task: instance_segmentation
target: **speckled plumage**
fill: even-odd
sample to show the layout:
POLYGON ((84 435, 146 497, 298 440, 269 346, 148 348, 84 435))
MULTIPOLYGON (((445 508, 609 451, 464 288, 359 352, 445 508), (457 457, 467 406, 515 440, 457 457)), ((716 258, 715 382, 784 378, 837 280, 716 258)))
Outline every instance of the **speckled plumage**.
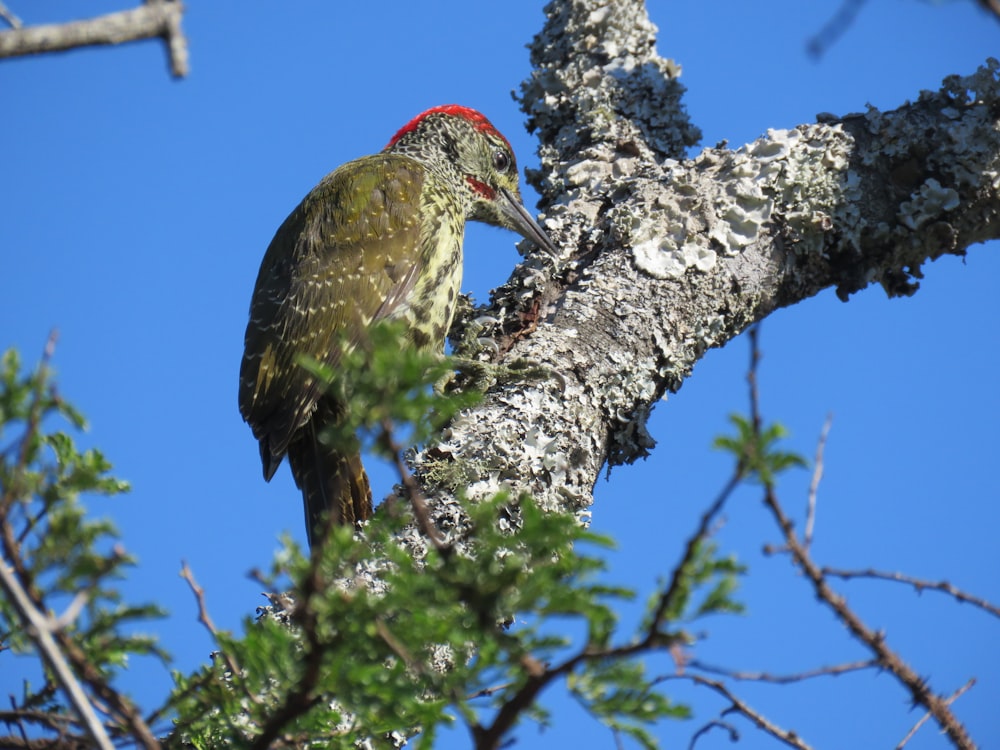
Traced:
POLYGON ((482 114, 453 105, 426 111, 401 129, 383 152, 346 163, 326 176, 305 198, 279 228, 262 261, 250 307, 240 379, 239 408, 259 442, 265 479, 270 480, 286 454, 304 499, 310 543, 314 543, 326 512, 334 523, 359 523, 371 514, 371 491, 358 455, 345 456, 322 443, 322 428, 342 415, 345 406, 326 393, 296 360, 302 354, 336 369, 342 337, 352 346, 362 341, 372 321, 399 317, 407 322, 409 344, 442 350, 461 284, 463 225, 468 218, 514 229, 552 252, 551 244, 520 204, 516 164, 508 143, 482 114))

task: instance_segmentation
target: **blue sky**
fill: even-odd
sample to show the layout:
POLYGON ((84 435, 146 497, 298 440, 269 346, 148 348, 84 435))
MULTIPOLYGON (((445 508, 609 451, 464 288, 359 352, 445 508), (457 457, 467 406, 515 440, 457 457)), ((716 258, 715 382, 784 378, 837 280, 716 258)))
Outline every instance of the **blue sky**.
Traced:
MULTIPOLYGON (((33 362, 53 326, 61 333, 55 361, 62 393, 89 415, 91 429, 81 442, 101 447, 134 489, 125 499, 91 501, 95 512, 113 515, 140 565, 124 589, 133 600, 159 599, 173 611, 161 630, 164 644, 185 672, 204 662, 211 647, 178 569, 186 559, 204 588, 217 625, 232 629, 263 600, 246 571, 267 563, 284 529, 304 540, 299 496, 286 469, 268 486, 261 479, 256 446, 236 407, 236 385, 249 297, 262 253, 282 219, 325 173, 346 160, 378 150, 413 115, 434 104, 457 102, 480 109, 509 137, 523 167, 537 162, 512 92, 530 71, 526 45, 544 22, 540 2, 323 3, 302 1, 277 7, 257 3, 191 2, 184 22, 191 46, 191 77, 179 83, 167 77, 161 45, 151 43, 0 63, 0 206, 0 348, 14 346, 33 362)), ((826 413, 834 414, 818 511, 815 556, 826 565, 886 568, 952 584, 1000 602, 1000 546, 996 542, 1000 481, 994 467, 1000 399, 994 382, 1000 336, 995 321, 996 242, 926 266, 921 291, 912 299, 890 300, 876 287, 843 304, 830 291, 769 318, 763 326, 761 380, 764 413, 791 428, 789 447, 811 456, 826 413)), ((1000 25, 967 2, 938 3, 890 0, 868 3, 855 26, 818 63, 805 55, 805 43, 835 11, 837 2, 649 2, 660 31, 659 52, 683 65, 687 108, 709 146, 725 138, 735 147, 773 129, 814 121, 816 113, 893 108, 952 73, 967 74, 1000 50, 1000 25)), ((746 340, 707 354, 679 393, 657 407, 649 428, 659 444, 652 457, 598 482, 593 528, 618 537, 610 576, 647 594, 680 557, 680 544, 727 477, 728 461, 708 448, 732 411, 746 410, 746 340)), ((694 656, 737 669, 788 672, 865 657, 783 558, 766 558, 760 548, 777 536, 754 491, 736 497, 717 540, 752 569, 741 591, 750 614, 702 624, 710 635, 694 656)), ((996 619, 940 596, 877 583, 837 584, 860 613, 938 690, 949 694, 974 675, 979 681, 954 709, 983 746, 1000 742, 1000 640, 996 619)), ((866 673, 792 687, 736 686, 751 704, 819 747, 894 747, 918 717, 889 676, 866 673)), ((516 261, 515 235, 473 225, 466 234, 466 289, 482 301, 516 261)), ((530 724, 519 731, 520 747, 613 747, 613 737, 553 690, 543 696, 556 725, 541 735, 530 724)), ((697 706, 699 721, 663 725, 657 731, 666 746, 685 746, 692 732, 724 706, 680 683, 672 695, 697 706)), ((150 706, 169 689, 169 674, 157 665, 135 665, 126 682, 150 706)), ((65 2, 11 3, 27 23, 64 19, 65 2)), ((809 476, 801 471, 781 486, 787 506, 801 515, 809 476)), ((23 667, 15 661, 0 668, 0 695, 17 690, 23 667)), ((907 748, 946 747, 932 726, 925 726, 907 748)), ((776 746, 742 723, 744 748, 776 746)), ((72 9, 95 14, 122 6, 90 1, 72 9)), ((697 743, 700 749, 730 746, 718 731, 697 743)), ((388 487, 390 473, 375 469, 376 494, 388 487)), ((442 744, 465 747, 466 735, 457 732, 442 744)), ((670 671, 663 659, 649 664, 654 673, 670 671)))

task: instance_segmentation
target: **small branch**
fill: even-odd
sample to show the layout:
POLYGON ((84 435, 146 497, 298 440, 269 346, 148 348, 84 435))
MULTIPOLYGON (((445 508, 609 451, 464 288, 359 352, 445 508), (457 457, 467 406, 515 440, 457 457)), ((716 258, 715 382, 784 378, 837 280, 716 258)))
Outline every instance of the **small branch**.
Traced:
MULTIPOLYGON (((871 630, 847 604, 844 598, 832 590, 823 571, 811 558, 808 551, 795 534, 794 525, 779 502, 772 481, 764 485, 764 503, 776 521, 785 541, 784 550, 790 553, 795 563, 810 581, 818 599, 830 607, 855 638, 869 648, 876 657, 880 666, 892 673, 909 692, 914 703, 924 706, 933 716, 955 745, 963 750, 971 750, 976 747, 962 723, 952 714, 946 701, 932 691, 924 680, 897 654, 887 646, 883 633, 871 630)), ((754 430, 759 432, 761 425, 756 370, 760 359, 756 326, 750 329, 751 356, 748 377, 754 430)))
POLYGON ((39 608, 34 604, 10 567, 0 560, 0 584, 7 599, 11 601, 26 626, 26 630, 67 696, 87 733, 97 747, 103 750, 114 750, 114 746, 85 692, 73 672, 66 657, 54 638, 52 624, 39 608))
POLYGON ((180 78, 187 75, 189 71, 187 44, 181 25, 184 8, 180 0, 145 0, 143 5, 135 9, 117 12, 94 18, 59 24, 51 24, 14 28, 0 32, 0 58, 6 58, 64 51, 87 46, 115 45, 127 42, 161 37, 167 45, 172 76, 180 78))
MULTIPOLYGON (((198 619, 206 628, 213 637, 213 639, 217 639, 217 630, 208 612, 204 595, 204 589, 197 583, 191 570, 186 561, 182 561, 182 567, 179 575, 187 582, 192 592, 195 597, 199 612, 198 619)), ((233 672, 238 672, 238 669, 234 669, 233 672)))
POLYGON ((668 675, 660 677, 658 681, 675 680, 688 680, 697 684, 711 689, 726 698, 732 704, 719 714, 723 716, 728 713, 739 713, 751 721, 760 729, 788 745, 799 750, 811 750, 811 746, 804 741, 795 731, 785 729, 772 722, 732 693, 723 682, 696 675, 686 674, 668 675))
MULTIPOLYGON (((901 750, 905 745, 916 733, 920 728, 930 717, 930 713, 925 713, 916 723, 902 740, 897 745, 895 750, 901 750)), ((946 703, 950 705, 959 697, 972 687, 976 682, 975 678, 970 678, 966 683, 946 699, 946 703)))
POLYGON ((12 29, 17 29, 22 27, 22 23, 20 19, 8 9, 4 3, 0 1, 0 18, 8 24, 12 29))
POLYGON ((881 666, 893 674, 909 692, 914 702, 925 707, 933 716, 955 745, 964 750, 971 750, 975 745, 962 724, 953 714, 944 700, 933 692, 924 680, 886 644, 884 634, 871 630, 847 604, 845 599, 832 590, 822 571, 813 561, 796 536, 792 522, 786 515, 775 494, 773 487, 765 487, 765 504, 771 512, 785 537, 785 542, 795 562, 812 584, 817 597, 830 607, 855 638, 868 647, 877 658, 881 666))
POLYGON ((760 324, 758 323, 749 328, 747 333, 750 343, 750 360, 747 377, 750 394, 750 403, 752 424, 755 434, 760 434, 762 427, 762 420, 759 405, 759 394, 757 373, 762 356, 759 347, 759 334, 760 324))
POLYGON ((808 550, 812 541, 814 528, 818 489, 823 473, 825 447, 832 422, 832 414, 828 414, 824 423, 817 445, 813 472, 808 492, 807 517, 804 532, 803 546, 808 550))
POLYGON ((428 538, 441 556, 446 559, 453 553, 453 546, 446 542, 436 527, 431 518, 423 491, 405 464, 402 457, 403 450, 400 444, 393 438, 393 424, 387 419, 382 421, 382 433, 380 438, 389 453, 394 466, 406 492, 419 528, 422 534, 428 538))
POLYGON ((733 725, 718 719, 709 722, 703 726, 692 736, 688 746, 689 750, 693 750, 697 742, 701 737, 706 735, 712 728, 720 728, 726 730, 729 735, 730 742, 734 743, 739 741, 740 737, 740 733, 733 725))
POLYGON ((673 604, 674 599, 683 588, 683 578, 686 567, 695 556, 698 544, 709 534, 710 527, 715 517, 720 513, 726 502, 743 478, 743 473, 738 467, 708 510, 703 514, 696 530, 688 539, 681 560, 674 568, 670 583, 661 595, 647 634, 648 641, 658 632, 667 612, 673 604))
POLYGON ((995 616, 1000 617, 1000 607, 986 600, 964 592, 946 581, 932 582, 898 573, 890 573, 871 569, 856 571, 825 567, 821 569, 824 575, 836 577, 847 580, 854 578, 869 578, 902 583, 910 585, 920 594, 926 589, 940 591, 951 596, 960 602, 972 604, 995 616))
POLYGON ((764 672, 744 672, 734 671, 711 665, 695 660, 688 662, 688 666, 693 669, 725 676, 737 680, 764 682, 778 684, 787 684, 825 676, 837 676, 851 672, 881 667, 877 658, 838 665, 822 667, 791 675, 774 675, 764 672))
POLYGON ((90 590, 82 590, 75 595, 66 609, 59 617, 53 620, 53 627, 58 630, 64 629, 74 622, 77 618, 90 597, 90 590))
POLYGON ((807 52, 815 59, 820 58, 828 48, 834 44, 854 22, 866 0, 843 0, 842 5, 831 19, 825 24, 821 30, 807 42, 807 52))
MULTIPOLYGON (((204 589, 197 583, 191 570, 186 561, 182 561, 180 575, 188 584, 196 600, 198 608, 198 621, 203 624, 219 647, 223 658, 234 680, 238 680, 242 671, 232 654, 219 642, 217 630, 209 614, 204 594, 204 589)), ((252 702, 260 704, 262 699, 247 689, 245 694, 252 702)))
POLYGON ((423 666, 414 659, 405 646, 391 631, 382 618, 376 618, 375 623, 376 632, 383 641, 396 656, 405 664, 407 668, 415 672, 425 672, 423 666))

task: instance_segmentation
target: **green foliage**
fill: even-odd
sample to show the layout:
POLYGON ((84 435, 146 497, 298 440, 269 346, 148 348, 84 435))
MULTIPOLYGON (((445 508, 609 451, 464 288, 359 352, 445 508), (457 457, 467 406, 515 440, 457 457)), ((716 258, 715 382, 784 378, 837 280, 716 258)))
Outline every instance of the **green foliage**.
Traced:
MULTIPOLYGON (((417 747, 432 747, 438 727, 460 719, 471 727, 490 728, 509 705, 529 714, 535 691, 568 674, 574 696, 600 721, 655 747, 646 727, 663 718, 686 718, 688 710, 659 693, 630 648, 612 645, 617 627, 616 608, 632 598, 632 591, 599 583, 604 562, 588 552, 605 550, 611 542, 582 528, 573 517, 541 512, 529 498, 512 502, 503 496, 467 508, 473 527, 474 555, 431 551, 419 560, 397 538, 399 520, 378 513, 361 538, 337 528, 319 558, 308 559, 291 543, 279 556, 270 574, 275 583, 292 578, 294 604, 248 623, 242 639, 221 638, 215 663, 193 678, 178 677, 175 703, 181 738, 197 747, 251 746, 273 719, 277 706, 297 706, 303 710, 281 728, 276 746, 300 746, 311 737, 326 736, 325 747, 352 747, 362 739, 420 731, 417 747), (377 589, 358 584, 357 571, 379 569, 377 589), (514 533, 499 532, 498 516, 515 513, 519 522, 514 533), (575 643, 562 633, 575 630, 573 620, 584 624, 584 642, 575 643), (298 693, 304 684, 310 685, 307 696, 298 693)), ((712 579, 730 580, 739 567, 705 554, 692 568, 691 590, 712 579)), ((686 616, 737 610, 724 585, 717 583, 686 616)))
MULTIPOLYGON (((176 673, 170 707, 176 730, 164 742, 172 747, 355 747, 360 741, 391 747, 409 736, 418 748, 432 747, 442 726, 464 723, 479 747, 499 747, 525 717, 545 724, 549 717, 538 699, 543 691, 560 680, 595 719, 651 748, 656 745, 649 728, 659 720, 688 717, 688 709, 663 693, 660 679, 646 674, 650 654, 672 652, 691 640, 681 627, 706 615, 740 612, 733 595, 742 568, 699 533, 669 585, 652 597, 646 617, 633 631, 620 626, 618 612, 635 594, 602 581, 609 540, 584 529, 574 517, 541 511, 530 498, 498 496, 482 503, 460 502, 465 530, 460 545, 435 545, 406 525, 420 498, 396 499, 359 533, 338 527, 308 555, 287 539, 264 580, 277 594, 256 620, 247 618, 242 634, 214 633, 217 647, 212 663, 191 675, 176 673)), ((132 654, 159 653, 152 638, 124 633, 123 626, 160 614, 157 608, 125 606, 113 584, 133 561, 117 546, 114 528, 106 521, 87 520, 77 498, 84 493, 118 494, 128 487, 108 475, 109 466, 98 451, 78 451, 67 433, 40 429, 60 418, 81 429, 83 418, 55 394, 44 367, 23 377, 16 356, 8 352, 3 361, 0 413, 3 431, 22 434, 3 452, 1 465, 5 558, 15 546, 26 587, 50 610, 85 590, 83 610, 65 629, 85 662, 109 680, 132 654)), ((398 454, 397 431, 411 441, 428 440, 446 419, 477 398, 430 388, 449 374, 451 361, 398 348, 397 332, 379 326, 366 347, 346 354, 334 372, 312 363, 308 367, 350 404, 343 429, 326 437, 336 441, 362 441, 389 454, 398 454)), ((38 691, 27 687, 20 706, 75 722, 50 679, 38 691)), ((0 632, 9 651, 30 652, 34 646, 7 600, 0 602, 0 632)))
POLYGON ((736 434, 731 436, 718 436, 713 443, 713 447, 732 453, 737 460, 739 469, 743 476, 750 478, 766 486, 773 486, 777 475, 792 467, 808 467, 807 459, 796 453, 777 450, 776 445, 779 441, 787 436, 787 430, 778 422, 761 427, 755 427, 753 420, 738 414, 732 414, 729 419, 736 429, 736 434))
MULTIPOLYGON (((173 705, 177 713, 177 740, 199 747, 303 746, 320 736, 324 747, 353 747, 360 741, 414 736, 417 747, 431 747, 441 726, 463 721, 482 747, 501 743, 524 716, 544 723, 548 716, 536 700, 542 689, 568 676, 571 691, 596 719, 653 747, 649 726, 660 719, 687 717, 687 710, 660 693, 639 659, 653 650, 670 648, 685 637, 671 626, 709 614, 741 611, 731 596, 740 567, 705 543, 685 565, 668 613, 653 614, 631 635, 620 631, 617 610, 634 597, 632 591, 600 582, 605 565, 599 556, 612 542, 583 528, 575 517, 541 511, 530 498, 499 495, 484 503, 461 502, 468 530, 460 547, 438 547, 421 538, 415 545, 429 549, 414 556, 413 530, 402 534, 407 501, 397 498, 391 512, 378 512, 360 535, 340 527, 308 557, 289 541, 273 562, 268 582, 274 590, 291 590, 255 622, 247 620, 242 638, 219 636, 216 661, 194 677, 178 676, 173 705)), ((471 399, 429 388, 448 374, 451 360, 399 349, 393 328, 378 327, 367 347, 345 354, 335 371, 310 363, 306 365, 351 405, 344 429, 326 438, 348 444, 359 430, 377 449, 395 445, 391 432, 399 426, 411 427, 410 439, 422 440, 471 399)))
MULTIPOLYGON (((10 349, 0 359, 0 541, 4 564, 12 571, 34 605, 41 613, 68 611, 60 628, 61 642, 78 674, 90 669, 88 680, 109 683, 134 655, 154 655, 165 658, 153 637, 135 632, 137 627, 163 615, 162 610, 154 604, 134 605, 124 602, 117 585, 135 561, 117 544, 118 534, 111 521, 88 519, 79 498, 86 494, 112 496, 128 491, 128 484, 109 475, 110 465, 98 450, 79 451, 65 425, 78 431, 86 428, 84 417, 57 394, 44 361, 33 373, 24 374, 18 355, 10 349)), ((7 596, 0 599, 0 665, 18 655, 37 655, 36 646, 19 610, 7 596)), ((46 668, 41 686, 25 685, 14 711, 33 709, 64 717, 70 727, 76 719, 57 699, 57 682, 46 668)))

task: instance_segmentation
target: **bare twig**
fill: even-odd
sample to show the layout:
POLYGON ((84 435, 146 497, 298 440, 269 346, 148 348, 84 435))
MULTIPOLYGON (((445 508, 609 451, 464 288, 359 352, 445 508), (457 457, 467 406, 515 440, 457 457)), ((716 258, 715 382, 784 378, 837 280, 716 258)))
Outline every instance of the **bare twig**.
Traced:
POLYGON ((197 583, 191 570, 187 562, 182 560, 182 567, 179 574, 188 584, 192 592, 195 597, 198 608, 198 619, 215 639, 218 634, 215 626, 208 612, 203 588, 197 583))
MULTIPOLYGON (((871 650, 882 667, 893 674, 911 695, 913 702, 926 708, 957 747, 966 750, 976 747, 963 725, 951 711, 946 700, 934 693, 923 679, 897 654, 887 646, 883 633, 871 630, 847 604, 845 599, 831 588, 823 571, 811 558, 808 551, 798 539, 792 522, 779 502, 772 482, 765 482, 764 503, 775 519, 783 535, 787 551, 791 554, 795 563, 810 581, 819 600, 830 607, 855 638, 871 650)), ((759 342, 753 327, 750 331, 751 355, 751 368, 747 378, 750 385, 751 412, 754 417, 754 431, 760 431, 761 425, 756 374, 755 370, 760 358, 757 350, 759 342)))
POLYGON ((860 570, 848 570, 829 567, 822 567, 822 574, 837 577, 842 579, 865 578, 897 582, 910 585, 920 594, 926 589, 939 591, 948 594, 960 602, 972 604, 995 616, 1000 617, 1000 607, 982 598, 966 593, 946 581, 932 582, 899 573, 891 573, 872 569, 860 570))
POLYGON ((722 711, 720 715, 724 716, 729 713, 739 713, 751 721, 760 729, 788 745, 799 750, 811 750, 811 746, 804 741, 794 730, 788 730, 779 726, 765 717, 731 692, 725 684, 720 681, 692 674, 678 674, 661 676, 657 681, 676 680, 687 680, 711 689, 724 697, 730 702, 730 706, 722 711))
POLYGON ((750 326, 747 332, 750 343, 750 361, 747 376, 747 380, 750 392, 750 404, 752 425, 756 435, 762 431, 762 420, 759 407, 760 403, 757 374, 762 355, 759 346, 759 337, 760 323, 750 326))
MULTIPOLYGON (((931 713, 925 713, 915 724, 903 739, 897 745, 895 750, 901 750, 905 745, 916 733, 920 728, 930 717, 931 713)), ((959 697, 975 685, 976 679, 971 677, 967 682, 946 699, 946 703, 950 705, 959 697)))
POLYGON ((172 76, 185 77, 189 69, 186 39, 181 28, 184 6, 179 0, 145 0, 144 4, 134 9, 116 12, 95 18, 64 23, 16 27, 0 32, 0 58, 6 58, 63 51, 88 46, 110 45, 161 37, 167 45, 172 76))
POLYGON ((810 55, 817 59, 823 55, 828 48, 834 44, 853 23, 866 0, 843 0, 841 6, 832 18, 824 25, 822 29, 807 42, 807 50, 810 55))
POLYGON ((824 451, 832 421, 832 414, 828 414, 821 431, 816 450, 814 468, 808 492, 807 517, 804 532, 803 546, 808 550, 811 545, 814 530, 818 488, 822 477, 824 464, 824 451))
POLYGON ((720 728, 728 731, 730 742, 739 742, 740 736, 738 729, 731 724, 721 720, 717 719, 708 722, 692 735, 688 748, 693 750, 698 740, 714 728, 720 728))
POLYGON ((692 660, 688 664, 691 668, 705 672, 717 674, 738 680, 764 682, 778 684, 787 684, 825 676, 836 676, 846 673, 881 667, 878 659, 872 659, 837 665, 821 667, 799 673, 787 675, 775 675, 765 672, 744 672, 731 670, 703 663, 697 660, 692 660))
POLYGON ((17 29, 22 27, 22 23, 20 19, 8 9, 4 3, 0 1, 0 18, 12 28, 17 29))
POLYGON ((83 590, 78 592, 73 598, 70 603, 61 615, 53 621, 54 628, 62 630, 67 627, 75 621, 90 597, 90 590, 83 590))
POLYGON ((498 692, 505 690, 510 687, 512 683, 509 682, 485 688, 483 688, 468 695, 466 699, 470 700, 482 697, 489 697, 498 692))
MULTIPOLYGON (((198 620, 208 631, 218 646, 221 654, 234 680, 238 680, 242 672, 233 655, 219 642, 217 629, 209 614, 203 589, 197 582, 192 571, 186 561, 182 561, 182 567, 179 575, 187 582, 196 600, 198 608, 198 620)), ((261 698, 247 689, 246 694, 251 701, 260 704, 261 698)))

